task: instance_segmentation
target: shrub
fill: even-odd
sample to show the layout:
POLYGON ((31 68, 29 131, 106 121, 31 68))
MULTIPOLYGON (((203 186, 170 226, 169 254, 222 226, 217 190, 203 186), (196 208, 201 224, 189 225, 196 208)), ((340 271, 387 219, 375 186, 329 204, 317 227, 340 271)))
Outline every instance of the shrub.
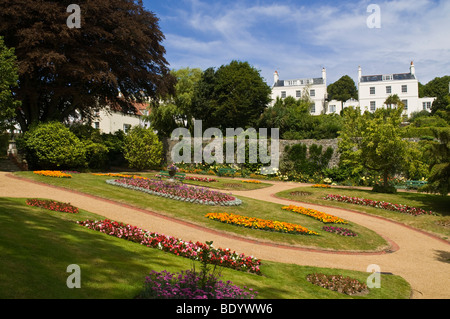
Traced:
POLYGON ((86 151, 82 142, 69 129, 59 122, 51 122, 49 123, 43 123, 36 126, 29 131, 25 133, 22 144, 26 155, 27 162, 31 168, 52 169, 56 169, 78 167, 85 167, 86 151))
POLYGON ((109 152, 108 147, 100 143, 95 143, 89 140, 85 141, 86 157, 88 167, 96 169, 107 168, 109 164, 108 153, 109 152))
POLYGON ((128 162, 130 167, 139 170, 154 168, 160 166, 162 159, 163 146, 156 134, 151 129, 147 129, 137 126, 132 128, 128 135, 125 137, 124 144, 124 157, 128 162))

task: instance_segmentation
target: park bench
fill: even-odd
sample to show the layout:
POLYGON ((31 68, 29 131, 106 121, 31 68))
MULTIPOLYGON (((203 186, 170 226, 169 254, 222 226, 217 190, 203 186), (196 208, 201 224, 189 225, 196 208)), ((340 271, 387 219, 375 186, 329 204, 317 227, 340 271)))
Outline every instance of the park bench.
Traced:
MULTIPOLYGON (((181 181, 185 179, 186 178, 186 174, 177 172, 173 177, 174 179, 181 180, 181 181)), ((159 174, 159 178, 161 179, 163 177, 171 178, 171 177, 168 171, 160 171, 159 174)))
POLYGON ((425 181, 406 181, 406 188, 409 189, 417 189, 427 184, 427 182, 425 181))
POLYGON ((234 177, 234 175, 236 172, 236 170, 235 169, 227 168, 219 168, 217 172, 217 175, 220 176, 230 176, 234 177))

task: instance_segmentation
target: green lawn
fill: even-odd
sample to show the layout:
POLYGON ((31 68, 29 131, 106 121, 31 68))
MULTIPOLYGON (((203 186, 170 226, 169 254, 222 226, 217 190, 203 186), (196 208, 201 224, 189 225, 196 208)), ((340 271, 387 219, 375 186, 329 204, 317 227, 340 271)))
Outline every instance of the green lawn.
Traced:
POLYGON ((399 192, 396 194, 385 194, 375 193, 369 190, 352 189, 335 186, 324 190, 324 188, 302 187, 278 193, 276 196, 308 203, 339 207, 354 210, 360 211, 388 218, 422 230, 430 232, 447 239, 450 237, 450 197, 437 195, 413 192, 399 192), (418 207, 426 210, 430 210, 438 214, 437 216, 424 215, 414 216, 376 208, 338 202, 321 199, 328 194, 332 194, 363 198, 418 207), (311 193, 311 195, 293 195, 292 192, 304 192, 311 193))
POLYGON ((310 247, 334 250, 365 251, 374 251, 383 249, 388 246, 387 242, 376 233, 366 228, 356 224, 349 224, 345 226, 357 233, 358 237, 345 237, 323 231, 323 223, 310 217, 286 211, 281 209, 282 205, 241 197, 243 204, 239 206, 229 207, 217 207, 186 203, 106 184, 106 180, 112 177, 96 176, 89 174, 74 174, 72 179, 61 179, 36 175, 31 172, 20 172, 16 174, 38 181, 72 189, 105 198, 109 198, 141 208, 146 209, 168 216, 184 220, 203 226, 234 234, 252 238, 262 241, 269 241, 305 247, 310 247), (284 234, 240 227, 222 223, 204 218, 205 214, 213 212, 226 212, 241 215, 255 217, 299 224, 311 230, 318 232, 321 236, 284 234))
MULTIPOLYGON (((54 212, 38 208, 27 206, 24 199, 0 198, 0 289, 0 299, 29 299, 34 298, 51 299, 132 299, 139 293, 147 274, 152 270, 158 271, 167 270, 173 272, 190 269, 194 263, 190 260, 121 239, 87 229, 73 222, 77 220, 98 219, 103 218, 82 210, 78 215, 54 212), (81 271, 81 289, 70 289, 65 285, 69 274, 66 270, 70 264, 79 264, 81 271)), ((262 276, 226 269, 222 269, 223 281, 230 280, 241 287, 245 285, 259 292, 259 298, 266 299, 336 299, 340 298, 403 299, 409 298, 411 289, 408 283, 399 276, 381 274, 381 289, 371 289, 369 295, 352 297, 311 285, 306 279, 307 274, 318 272, 329 274, 341 274, 366 282, 369 273, 334 269, 325 269, 263 261, 262 276)))

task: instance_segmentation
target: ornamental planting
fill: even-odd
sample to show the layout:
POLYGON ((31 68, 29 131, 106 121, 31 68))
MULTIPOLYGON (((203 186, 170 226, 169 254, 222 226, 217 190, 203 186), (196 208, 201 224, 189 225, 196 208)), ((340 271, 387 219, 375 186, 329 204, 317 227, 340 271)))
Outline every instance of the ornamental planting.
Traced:
POLYGON ((420 208, 410 206, 406 205, 389 203, 390 202, 379 201, 361 198, 344 196, 342 195, 338 195, 328 194, 322 199, 333 201, 348 203, 357 205, 368 206, 402 213, 407 214, 414 216, 425 215, 437 215, 431 211, 426 211, 420 208))
POLYGON ((312 209, 310 209, 298 206, 291 205, 289 206, 285 206, 281 208, 284 210, 291 211, 300 214, 308 216, 313 218, 319 220, 324 223, 346 224, 348 223, 348 222, 338 217, 325 213, 312 209))
POLYGON ((70 203, 64 203, 52 200, 29 199, 28 200, 27 198, 26 204, 30 206, 38 207, 54 211, 62 212, 67 213, 71 213, 75 214, 79 212, 77 207, 72 206, 70 203))
POLYGON ((34 174, 48 177, 63 178, 69 178, 73 177, 69 174, 65 173, 61 171, 56 171, 45 170, 41 171, 35 171, 33 172, 34 174))
POLYGON ((227 249, 217 248, 207 244, 198 242, 194 243, 190 241, 188 242, 177 238, 148 231, 134 226, 113 221, 107 219, 102 221, 86 220, 88 221, 78 221, 77 223, 90 229, 98 231, 114 237, 120 238, 146 246, 187 258, 198 261, 221 266, 241 271, 249 272, 257 274, 261 274, 260 267, 261 261, 251 256, 246 256, 227 249), (206 257, 202 252, 207 249, 209 253, 206 257))
POLYGON ((269 220, 252 217, 243 216, 229 213, 209 213, 204 216, 212 220, 219 221, 223 223, 230 224, 243 227, 255 229, 285 233, 292 234, 298 234, 317 235, 319 234, 306 228, 300 225, 291 223, 269 220))
POLYGON ((205 188, 176 183, 165 181, 147 179, 131 178, 121 178, 123 179, 107 180, 106 183, 113 185, 140 191, 150 194, 172 199, 192 203, 207 205, 234 206, 239 205, 243 202, 234 196, 205 188))

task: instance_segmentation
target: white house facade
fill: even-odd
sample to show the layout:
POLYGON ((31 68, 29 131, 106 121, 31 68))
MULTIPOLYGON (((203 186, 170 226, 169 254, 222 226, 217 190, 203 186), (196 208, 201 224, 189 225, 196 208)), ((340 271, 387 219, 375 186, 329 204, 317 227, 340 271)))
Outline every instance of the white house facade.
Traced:
POLYGON ((339 114, 345 107, 360 107, 362 112, 367 111, 374 112, 376 109, 388 107, 385 103, 386 99, 391 95, 397 94, 405 106, 404 115, 411 116, 412 113, 419 112, 424 110, 431 111, 431 106, 436 98, 432 97, 419 98, 419 83, 416 77, 414 62, 411 62, 409 73, 369 75, 363 76, 361 67, 359 67, 358 74, 358 100, 351 99, 343 103, 335 100, 328 101, 326 78, 326 69, 323 68, 321 78, 312 78, 289 80, 280 80, 278 72, 274 72, 274 83, 272 87, 272 107, 277 98, 285 98, 290 96, 300 100, 307 93, 312 101, 311 110, 311 115, 330 114, 339 114))
POLYGON ((358 83, 359 105, 362 111, 366 110, 373 112, 377 109, 387 107, 385 103, 386 99, 391 95, 397 94, 405 106, 404 114, 408 116, 415 112, 419 112, 423 110, 431 111, 431 106, 435 98, 419 98, 419 82, 416 76, 414 63, 411 62, 409 73, 388 74, 368 75, 363 76, 361 68, 359 66, 358 75, 358 83))
POLYGON ((278 72, 275 70, 274 77, 274 83, 272 87, 272 107, 278 97, 283 99, 290 96, 299 99, 308 94, 312 102, 311 107, 311 114, 318 115, 323 112, 326 102, 327 94, 326 73, 326 69, 323 68, 321 78, 308 78, 288 80, 280 80, 278 72))
POLYGON ((99 129, 103 133, 112 134, 120 130, 124 131, 126 134, 132 127, 136 126, 149 127, 149 123, 143 120, 143 116, 148 114, 147 103, 136 103, 135 107, 137 111, 135 114, 124 114, 121 112, 114 111, 110 109, 100 111, 95 113, 96 119, 92 122, 92 126, 97 129, 99 129))

